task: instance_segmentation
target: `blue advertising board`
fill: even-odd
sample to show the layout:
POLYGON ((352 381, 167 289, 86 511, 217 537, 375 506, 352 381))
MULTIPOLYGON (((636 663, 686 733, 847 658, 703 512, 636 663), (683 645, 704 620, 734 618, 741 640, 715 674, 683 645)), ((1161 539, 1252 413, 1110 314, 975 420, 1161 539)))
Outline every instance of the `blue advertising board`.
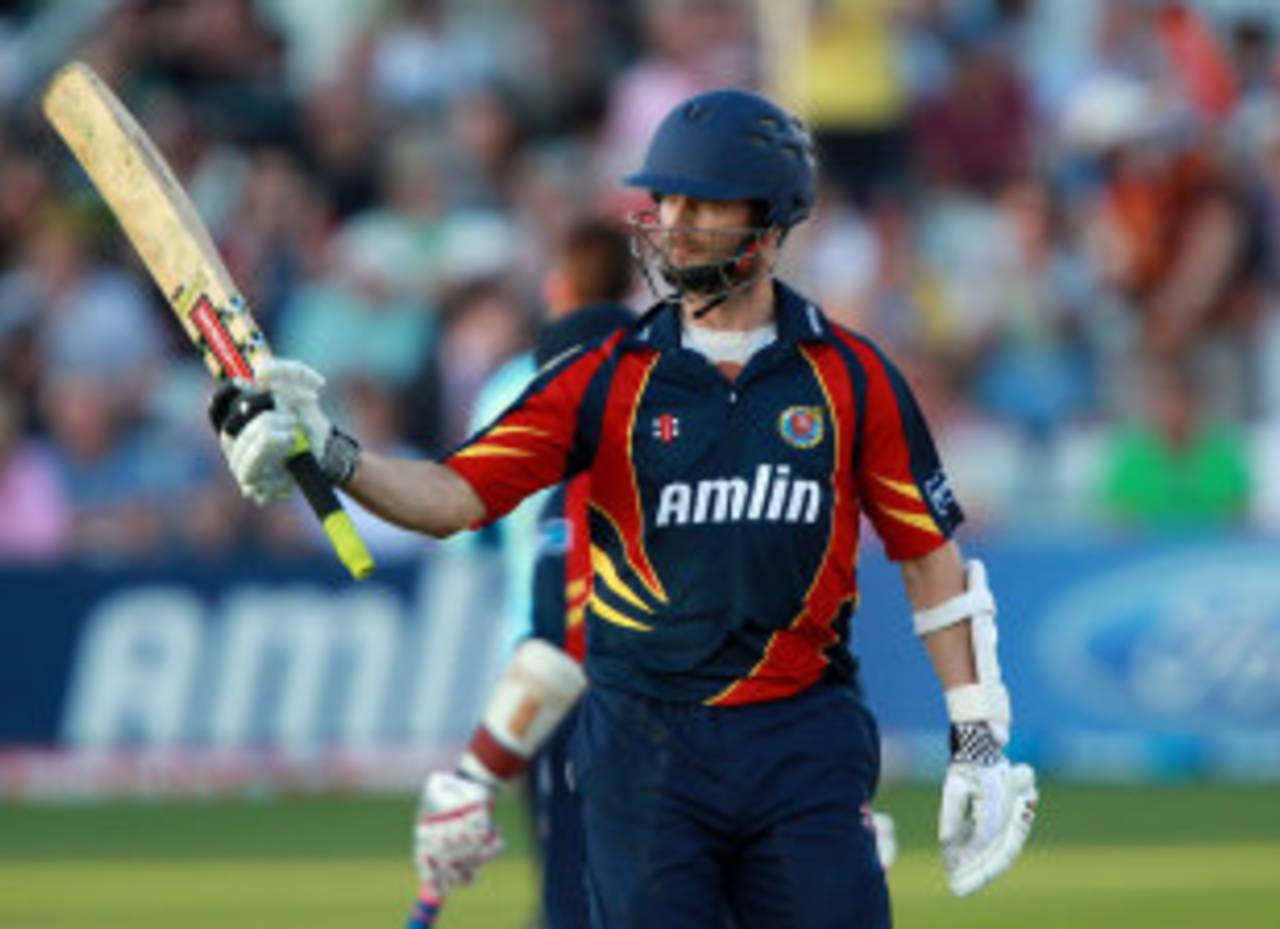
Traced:
MULTIPOLYGON (((346 583, 329 565, 246 561, 106 569, 87 565, 0 572, 0 793, 6 785, 5 764, 37 752, 48 777, 50 757, 180 751, 187 772, 209 757, 363 759, 385 771, 389 756, 412 757, 415 776, 423 760, 454 751, 467 736, 510 643, 499 613, 500 567, 489 557, 440 549, 422 563, 388 567, 364 585, 346 583)), ((985 560, 999 604, 1000 653, 1015 708, 1013 753, 1059 776, 1119 779, 1201 776, 1280 779, 1280 543, 1234 539, 1159 543, 1112 541, 971 544, 968 549, 985 560)), ((944 762, 945 718, 939 688, 913 630, 898 571, 870 549, 859 566, 863 595, 853 634, 866 692, 883 725, 888 775, 931 775, 944 762)))
MULTIPOLYGON (((1014 707, 1014 751, 1061 775, 1115 778, 1210 775, 1252 778, 1280 777, 1280 543, 1242 539, 1187 540, 1158 542, 1125 540, 972 545, 969 552, 984 558, 999 605, 1000 656, 1014 707)), ((862 661, 868 695, 888 732, 928 739, 946 720, 924 653, 911 634, 908 611, 894 567, 870 557, 861 565, 865 593, 855 632, 855 649, 862 661)))

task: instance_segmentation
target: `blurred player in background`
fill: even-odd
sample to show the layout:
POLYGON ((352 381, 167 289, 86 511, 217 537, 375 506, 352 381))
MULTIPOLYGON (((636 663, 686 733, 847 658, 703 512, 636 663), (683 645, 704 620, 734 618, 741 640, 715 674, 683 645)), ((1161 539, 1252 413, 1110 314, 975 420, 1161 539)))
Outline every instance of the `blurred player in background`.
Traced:
MULTIPOLYGON (((561 329, 557 323, 580 310, 623 306, 633 287, 634 268, 626 235, 617 225, 601 219, 583 219, 571 225, 559 245, 543 283, 544 328, 540 341, 552 330, 576 332, 574 325, 561 329)), ((502 610, 506 640, 513 645, 527 635, 532 607, 531 599, 534 553, 537 546, 539 516, 549 491, 534 496, 517 507, 505 518, 489 527, 481 543, 498 547, 505 579, 502 610)), ((528 351, 511 358, 488 378, 478 394, 471 417, 471 433, 477 432, 496 418, 521 395, 538 372, 537 351, 528 351)))
MULTIPOLYGON (((440 463, 394 459, 366 451, 330 423, 318 404, 322 380, 302 363, 279 360, 261 375, 272 404, 247 395, 224 425, 223 448, 244 493, 263 502, 288 490, 283 464, 299 427, 307 431, 329 477, 369 510, 435 537, 496 520, 531 492, 587 472, 594 584, 587 604, 589 689, 580 710, 572 753, 585 833, 589 907, 595 927, 706 927, 727 907, 743 928, 889 926, 887 889, 868 810, 880 773, 876 723, 859 695, 847 638, 857 592, 855 565, 860 515, 865 512, 900 568, 919 632, 942 684, 951 721, 951 760, 944 782, 938 829, 950 886, 958 895, 974 892, 1013 864, 1029 833, 1036 800, 1033 772, 1004 758, 1011 714, 996 655, 995 603, 980 561, 963 562, 951 536, 962 519, 915 401, 901 376, 868 340, 828 322, 819 309, 771 274, 785 236, 812 210, 815 186, 812 143, 799 121, 764 98, 739 90, 701 94, 675 107, 656 132, 641 171, 626 181, 653 194, 654 208, 635 222, 636 239, 672 292, 628 330, 549 365, 511 409, 440 463)), ((439 867, 445 873, 492 855, 493 829, 478 816, 469 834, 454 836, 439 867)))
MULTIPOLYGON (((424 783, 422 813, 415 835, 415 856, 423 886, 409 927, 430 927, 439 907, 441 892, 432 864, 461 828, 458 811, 491 804, 493 792, 530 767, 535 833, 542 864, 541 903, 543 925, 550 929, 573 929, 588 926, 583 879, 584 856, 580 818, 569 781, 566 752, 573 710, 548 733, 546 743, 537 746, 504 737, 502 688, 520 688, 522 651, 518 651, 485 716, 457 773, 435 772, 424 783), (513 753, 523 747, 525 756, 513 753)), ((526 607, 525 632, 581 663, 585 650, 584 610, 592 576, 587 531, 587 476, 581 475, 551 492, 537 513, 532 542, 522 528, 503 525, 502 543, 509 587, 531 578, 532 595, 513 598, 526 607)), ((545 296, 549 317, 528 365, 532 373, 587 344, 600 341, 635 320, 633 312, 622 303, 630 288, 632 261, 626 235, 606 221, 587 220, 571 228, 548 277, 545 296)), ((490 392, 507 388, 521 357, 498 372, 490 392)), ((469 882, 471 870, 456 875, 469 882)), ((501 846, 494 841, 489 847, 495 855, 501 846)))

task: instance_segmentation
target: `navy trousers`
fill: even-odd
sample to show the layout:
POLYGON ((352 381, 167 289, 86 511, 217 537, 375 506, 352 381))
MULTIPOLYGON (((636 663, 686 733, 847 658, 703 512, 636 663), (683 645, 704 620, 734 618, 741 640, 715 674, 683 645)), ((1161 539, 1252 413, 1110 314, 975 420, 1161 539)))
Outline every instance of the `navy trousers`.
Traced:
POLYGON ((579 711, 575 709, 564 720, 536 757, 532 768, 535 831, 542 859, 541 909, 543 929, 588 929, 589 921, 585 888, 585 853, 579 802, 569 778, 570 765, 568 757, 569 744, 579 711))
POLYGON ((571 748, 573 774, 581 805, 586 849, 588 901, 593 929, 706 929, 723 926, 727 911, 740 929, 888 929, 890 920, 887 889, 870 822, 869 805, 879 776, 879 740, 873 718, 851 687, 823 685, 790 699, 729 709, 659 701, 593 686, 583 701, 571 748))

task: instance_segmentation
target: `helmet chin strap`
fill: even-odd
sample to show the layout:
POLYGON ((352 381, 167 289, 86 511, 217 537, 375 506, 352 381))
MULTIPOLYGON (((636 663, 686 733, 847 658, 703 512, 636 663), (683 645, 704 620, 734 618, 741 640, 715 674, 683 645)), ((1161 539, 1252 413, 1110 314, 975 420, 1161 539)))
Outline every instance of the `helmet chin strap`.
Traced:
POLYGON ((682 266, 674 265, 664 259, 659 268, 662 277, 675 291, 679 298, 695 295, 709 298, 692 314, 694 319, 700 319, 722 304, 735 292, 751 284, 759 275, 753 272, 753 262, 758 256, 760 243, 765 231, 761 229, 745 235, 733 253, 722 261, 682 266))

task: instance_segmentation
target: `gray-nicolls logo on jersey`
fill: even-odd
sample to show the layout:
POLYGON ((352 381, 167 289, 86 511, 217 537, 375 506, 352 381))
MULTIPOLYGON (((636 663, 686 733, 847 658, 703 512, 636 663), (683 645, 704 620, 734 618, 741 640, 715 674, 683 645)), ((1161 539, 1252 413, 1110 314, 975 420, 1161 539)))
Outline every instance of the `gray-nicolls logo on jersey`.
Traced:
POLYGON ((792 479, 789 465, 757 465, 752 482, 740 477, 704 479, 694 482, 677 481, 666 484, 660 489, 654 523, 655 527, 728 523, 750 521, 815 524, 821 514, 822 486, 819 481, 808 479, 792 479))

